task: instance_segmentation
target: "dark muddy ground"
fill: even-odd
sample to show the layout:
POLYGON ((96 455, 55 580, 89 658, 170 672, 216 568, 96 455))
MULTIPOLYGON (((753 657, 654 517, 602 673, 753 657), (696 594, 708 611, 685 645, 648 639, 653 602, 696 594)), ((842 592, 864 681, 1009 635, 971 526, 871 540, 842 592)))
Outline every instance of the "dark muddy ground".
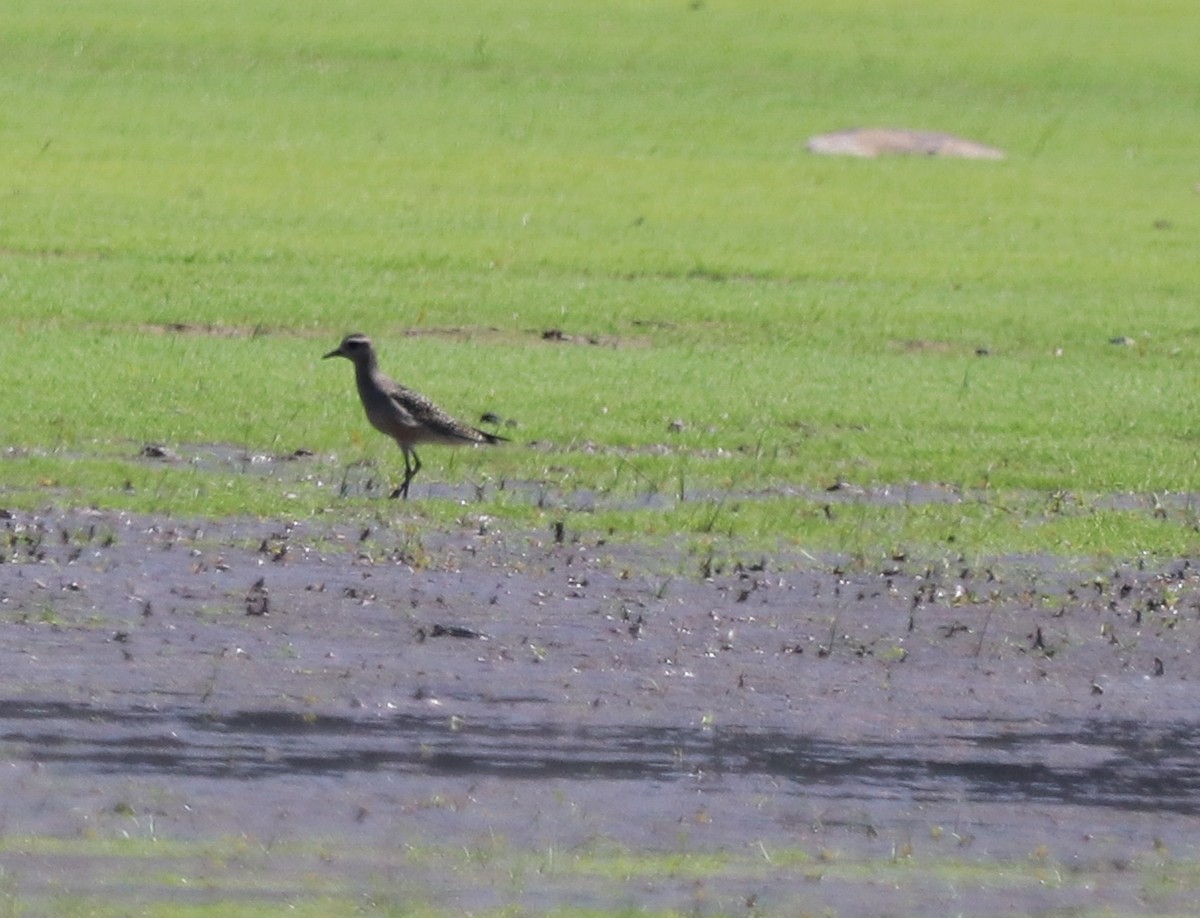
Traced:
POLYGON ((0 543, 0 896, 35 914, 69 901, 122 903, 256 901, 296 904, 326 896, 364 906, 425 902, 448 909, 646 908, 742 914, 1190 914, 1199 891, 1200 773, 1197 703, 1200 574, 1188 564, 1092 567, 1043 558, 1008 558, 974 569, 955 559, 887 561, 874 570, 840 570, 836 559, 707 557, 490 528, 420 535, 412 524, 347 526, 245 522, 197 523, 112 513, 1 514, 0 543))

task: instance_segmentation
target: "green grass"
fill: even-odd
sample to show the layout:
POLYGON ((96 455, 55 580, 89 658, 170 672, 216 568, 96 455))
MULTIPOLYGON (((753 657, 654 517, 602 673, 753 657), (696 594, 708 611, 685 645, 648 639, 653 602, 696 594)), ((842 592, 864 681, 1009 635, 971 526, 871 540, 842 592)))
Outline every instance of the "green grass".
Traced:
MULTIPOLYGON (((73 503, 198 514, 296 515, 363 506, 330 485, 357 458, 394 471, 399 455, 361 420, 346 364, 318 360, 349 329, 379 338, 385 369, 467 418, 489 409, 518 421, 517 447, 484 454, 426 450, 423 481, 536 482, 553 491, 601 493, 600 509, 573 524, 635 536, 679 532, 864 551, 955 539, 978 548, 1086 553, 1187 552, 1197 544, 1194 514, 1103 511, 1104 494, 1200 491, 1198 231, 1195 17, 1188 2, 988 4, 978 2, 616 3, 337 4, 250 2, 191 5, 109 0, 71 8, 14 0, 0 42, 0 121, 0 365, 5 366, 3 504, 73 503), (952 130, 1007 149, 1007 161, 845 160, 808 155, 807 136, 860 123, 952 130), (820 502, 754 499, 789 486, 816 491, 838 480, 864 485, 938 484, 985 491, 987 507, 871 507, 827 521, 820 502), (253 475, 200 463, 166 468, 132 459, 143 442, 165 442, 186 455, 212 442, 265 452, 316 451, 306 470, 253 475), (1037 506, 1059 490, 1083 495, 1079 520, 1011 520, 1008 507, 1037 506), (632 510, 639 496, 682 489, 705 501, 632 510), (550 327, 597 344, 543 342, 550 327)), ((488 492, 477 511, 542 525, 551 513, 507 492, 488 492)), ((452 501, 406 507, 437 524, 463 514, 452 501)))
POLYGON ((748 915, 801 914, 834 894, 820 892, 833 886, 855 914, 888 897, 892 903, 926 902, 948 896, 970 903, 971 897, 1037 891, 1077 892, 1092 903, 1069 913, 1097 918, 1121 913, 1105 903, 1133 898, 1169 914, 1200 888, 1196 864, 1159 851, 1142 852, 1117 866, 1106 861, 1061 863, 1038 848, 1025 859, 974 860, 955 851, 951 838, 898 845, 890 856, 850 856, 833 849, 808 850, 761 845, 735 851, 635 851, 601 840, 567 850, 520 850, 497 838, 466 846, 405 845, 389 851, 316 841, 268 846, 238 837, 197 843, 137 838, 72 839, 0 836, 0 856, 13 854, 38 867, 43 884, 57 862, 78 864, 74 883, 55 877, 43 888, 30 888, 23 873, 0 871, 0 914, 129 915, 131 895, 138 915, 240 916, 353 914, 434 918, 461 913, 445 903, 484 889, 511 905, 472 911, 487 916, 526 914, 579 918, 583 916, 721 914, 740 905, 748 915), (571 889, 582 899, 621 901, 623 890, 647 887, 675 891, 679 909, 549 907, 523 904, 543 900, 547 891, 571 889), (335 874, 334 869, 379 874, 369 883, 335 874), (729 893, 731 889, 760 889, 762 904, 729 893))

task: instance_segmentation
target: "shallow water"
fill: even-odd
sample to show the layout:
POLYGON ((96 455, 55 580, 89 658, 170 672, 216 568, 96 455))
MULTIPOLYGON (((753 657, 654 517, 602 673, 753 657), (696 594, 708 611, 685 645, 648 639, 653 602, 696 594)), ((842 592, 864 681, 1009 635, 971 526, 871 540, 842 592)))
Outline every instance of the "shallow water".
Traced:
POLYGON ((284 775, 342 775, 359 772, 560 781, 689 781, 704 773, 710 784, 765 777, 777 780, 783 792, 869 802, 881 798, 1063 804, 1189 815, 1200 814, 1200 736, 1189 726, 1170 729, 1133 722, 1058 719, 1048 724, 948 722, 944 736, 928 736, 922 743, 840 742, 790 733, 729 727, 709 728, 591 726, 565 727, 525 720, 455 723, 442 714, 394 714, 363 719, 263 711, 218 716, 200 712, 108 708, 92 705, 31 703, 0 701, 0 740, 7 756, 66 767, 76 773, 168 774, 243 780, 284 775))

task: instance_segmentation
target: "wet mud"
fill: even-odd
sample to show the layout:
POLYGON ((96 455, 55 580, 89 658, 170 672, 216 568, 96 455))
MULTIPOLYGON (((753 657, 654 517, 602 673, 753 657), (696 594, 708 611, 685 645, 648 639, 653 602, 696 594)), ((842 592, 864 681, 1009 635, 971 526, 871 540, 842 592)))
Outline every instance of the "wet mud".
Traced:
POLYGON ((119 902, 263 900, 284 905, 327 894, 371 905, 425 902, 449 909, 645 908, 718 913, 877 915, 937 911, 1018 915, 1038 911, 1186 912, 1195 883, 1147 887, 1146 871, 1193 860, 1200 837, 1200 760, 1194 687, 1200 674, 1200 574, 1189 563, 1069 564, 1053 558, 890 560, 866 569, 837 558, 728 556, 575 539, 570 531, 510 532, 478 520, 455 532, 429 533, 391 504, 396 520, 348 524, 185 521, 104 513, 4 513, 0 519, 0 838, 0 879, 12 900, 36 912, 68 897, 119 902), (144 841, 155 874, 181 877, 169 890, 144 878, 133 865, 56 849, 45 841, 144 841), (619 855, 633 863, 663 855, 719 858, 711 871, 599 871, 619 855))

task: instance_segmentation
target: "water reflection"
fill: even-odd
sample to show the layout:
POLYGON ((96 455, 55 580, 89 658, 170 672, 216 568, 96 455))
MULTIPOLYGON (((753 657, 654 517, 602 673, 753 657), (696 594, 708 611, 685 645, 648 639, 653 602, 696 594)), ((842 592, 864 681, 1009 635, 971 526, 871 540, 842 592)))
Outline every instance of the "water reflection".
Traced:
POLYGON ((669 781, 694 780, 702 774, 711 790, 751 775, 775 779, 784 790, 852 799, 891 797, 1061 803, 1187 814, 1200 813, 1200 737, 1190 725, 1149 727, 1139 722, 1059 721, 1051 725, 950 721, 945 734, 920 744, 834 741, 789 732, 728 727, 713 728, 598 726, 565 727, 535 723, 453 721, 444 714, 399 713, 377 718, 314 716, 278 711, 253 711, 218 717, 209 713, 0 700, 0 749, 6 756, 86 772, 155 773, 245 779, 291 774, 338 774, 370 770, 431 775, 488 775, 522 779, 585 780, 591 778, 669 781))

